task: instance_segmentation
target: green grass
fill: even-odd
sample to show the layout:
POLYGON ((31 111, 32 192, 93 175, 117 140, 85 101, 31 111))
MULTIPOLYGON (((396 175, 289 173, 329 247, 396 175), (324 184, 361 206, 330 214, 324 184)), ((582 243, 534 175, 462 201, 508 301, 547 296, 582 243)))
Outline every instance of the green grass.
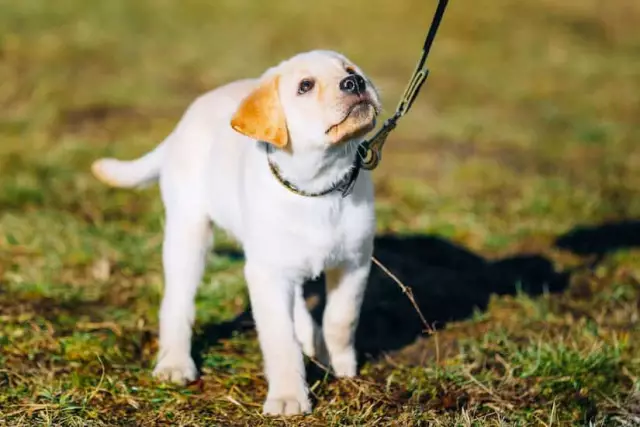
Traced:
MULTIPOLYGON (((606 254, 594 267, 584 267, 593 259, 556 248, 553 240, 576 227, 640 217, 640 103, 640 6, 633 1, 537 0, 450 3, 430 58, 431 76, 419 99, 387 143, 381 167, 375 171, 379 232, 438 236, 489 261, 537 253, 559 270, 572 272, 568 287, 560 294, 492 296, 487 307, 385 355, 367 359, 357 380, 337 380, 321 374, 312 376, 314 414, 304 418, 271 420, 259 414, 267 390, 254 330, 232 328, 247 305, 241 261, 228 254, 212 254, 197 302, 197 339, 204 380, 181 389, 159 384, 150 377, 157 346, 157 312, 162 289, 160 251, 163 212, 156 188, 137 192, 107 189, 88 174, 91 160, 106 155, 132 157, 143 153, 167 135, 194 96, 228 81, 257 74, 279 60, 303 50, 326 47, 342 51, 365 69, 381 89, 387 113, 391 112, 413 68, 435 2, 408 1, 298 2, 112 0, 108 2, 0 0, 0 425, 439 425, 443 426, 630 425, 640 422, 640 253, 637 247, 606 254)), ((234 248, 221 234, 221 246, 234 248)))

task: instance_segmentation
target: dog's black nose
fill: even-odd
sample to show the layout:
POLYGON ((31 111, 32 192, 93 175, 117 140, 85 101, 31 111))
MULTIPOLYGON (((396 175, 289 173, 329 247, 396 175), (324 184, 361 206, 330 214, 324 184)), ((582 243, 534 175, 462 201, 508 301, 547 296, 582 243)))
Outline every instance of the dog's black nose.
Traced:
POLYGON ((357 74, 352 74, 340 81, 339 86, 340 90, 344 92, 358 95, 363 93, 366 89, 366 83, 363 77, 357 74))

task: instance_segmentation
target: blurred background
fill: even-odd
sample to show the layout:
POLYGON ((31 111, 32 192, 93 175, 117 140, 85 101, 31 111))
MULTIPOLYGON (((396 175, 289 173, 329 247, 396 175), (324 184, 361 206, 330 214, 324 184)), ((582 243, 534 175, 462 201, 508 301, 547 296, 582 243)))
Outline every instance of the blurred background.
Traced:
MULTIPOLYGON (((319 48, 340 51, 362 67, 382 92, 386 117, 392 114, 417 61, 436 1, 326 0, 321 2, 224 0, 134 0, 84 1, 0 0, 0 312, 5 311, 0 330, 14 348, 0 359, 24 379, 6 377, 14 392, 1 398, 13 405, 28 400, 33 390, 48 390, 53 403, 75 386, 69 401, 86 399, 97 380, 100 366, 93 355, 98 352, 118 382, 118 362, 135 375, 147 375, 153 360, 157 307, 162 288, 160 256, 162 209, 157 190, 132 191, 106 189, 89 174, 90 162, 101 156, 137 157, 165 138, 194 97, 234 79, 258 76, 268 67, 299 52, 319 48), (42 365, 21 365, 34 354, 62 367, 72 362, 87 367, 87 378, 73 381, 62 374, 63 383, 46 382, 42 365), (54 353, 57 341, 64 343, 67 353, 54 353)), ((611 330, 592 339, 600 346, 621 330, 636 332, 640 273, 638 220, 640 211, 640 2, 629 0, 516 0, 451 1, 427 62, 431 73, 414 106, 387 141, 381 166, 375 173, 379 234, 432 236, 488 262, 528 254, 544 255, 543 269, 567 270, 617 250, 605 264, 594 265, 567 300, 579 298, 582 311, 559 307, 530 311, 546 300, 495 303, 501 310, 490 328, 527 329, 524 318, 540 320, 539 330, 552 330, 548 315, 593 317, 608 307, 611 330), (596 227, 580 241, 561 239, 582 227, 596 227)), ((204 324, 234 319, 247 305, 238 258, 212 254, 198 304, 198 320, 204 324)), ((638 361, 627 349, 624 369, 637 375, 616 388, 620 394, 637 387, 638 361)), ((145 409, 151 395, 160 400, 154 405, 172 405, 150 387, 135 403, 145 409)), ((204 354, 205 368, 225 366, 217 351, 204 354)), ((575 319, 562 327, 580 334, 585 326, 575 319)), ((235 397, 239 402, 260 402, 262 382, 255 397, 235 397)), ((402 258, 422 254, 424 247, 417 245, 402 258)), ((418 276, 406 278, 408 286, 422 284, 418 276)), ((454 272, 465 268, 453 261, 446 266, 454 272)), ((234 248, 221 234, 222 247, 234 248)), ((450 321, 445 312, 433 319, 450 321)), ((458 317, 471 316, 471 307, 458 317)))
MULTIPOLYGON (((267 67, 298 52, 318 48, 338 49, 359 64, 381 88, 387 115, 392 113, 416 61, 436 3, 423 1, 278 2, 224 1, 115 1, 97 3, 63 0, 56 2, 1 0, 0 131, 2 136, 0 164, 4 177, 0 206, 15 207, 54 203, 79 203, 95 185, 87 173, 91 159, 103 155, 136 156, 162 140, 195 96, 232 80, 258 75, 267 67), (41 178, 48 173, 55 182, 41 178)), ((609 216, 632 216, 640 211, 637 194, 639 158, 638 133, 640 70, 640 5, 626 0, 522 1, 499 0, 482 3, 451 3, 429 59, 431 74, 426 87, 385 148, 385 159, 375 176, 384 188, 406 178, 424 184, 410 193, 429 202, 425 210, 449 210, 451 227, 472 227, 468 212, 500 211, 497 225, 477 217, 479 225, 498 232, 529 226, 528 216, 540 217, 537 231, 559 230, 577 220, 590 221, 609 216)), ((433 227, 439 215, 432 212, 415 224, 407 224, 410 216, 388 215, 411 227, 433 227)), ((393 229, 403 226, 384 223, 393 229)))

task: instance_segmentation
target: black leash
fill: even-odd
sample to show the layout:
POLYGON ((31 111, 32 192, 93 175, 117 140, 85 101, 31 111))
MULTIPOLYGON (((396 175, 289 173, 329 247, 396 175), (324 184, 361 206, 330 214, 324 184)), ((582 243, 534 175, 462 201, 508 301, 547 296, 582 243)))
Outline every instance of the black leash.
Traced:
POLYGON ((394 115, 386 121, 380 130, 371 138, 362 142, 358 148, 358 163, 357 167, 368 170, 372 170, 377 167, 381 159, 383 146, 389 134, 396 126, 399 119, 408 112, 417 96, 429 73, 428 69, 424 67, 429 53, 449 0, 439 0, 437 8, 423 46, 423 50, 413 74, 397 107, 394 115))
POLYGON ((326 195, 334 191, 340 191, 343 197, 349 196, 355 185, 360 169, 372 170, 377 167, 381 159, 383 146, 389 134, 396 126, 399 119, 409 111, 430 71, 424 66, 449 0, 439 0, 437 8, 423 46, 422 52, 414 72, 397 107, 394 115, 388 119, 372 138, 364 141, 357 147, 357 154, 352 168, 343 178, 328 189, 317 193, 308 193, 300 189, 292 183, 282 177, 276 165, 269 161, 270 170, 279 182, 293 193, 308 197, 317 197, 326 195))

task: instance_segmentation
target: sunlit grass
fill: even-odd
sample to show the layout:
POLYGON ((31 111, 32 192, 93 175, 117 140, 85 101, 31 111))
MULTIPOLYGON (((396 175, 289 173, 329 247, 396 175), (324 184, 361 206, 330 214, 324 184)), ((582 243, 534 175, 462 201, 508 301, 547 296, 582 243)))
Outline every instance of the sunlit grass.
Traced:
MULTIPOLYGON (((298 2, 115 0, 107 2, 0 0, 0 423, 11 425, 273 425, 259 414, 266 391, 255 332, 227 327, 247 306, 241 260, 226 253, 211 254, 197 303, 196 345, 205 380, 183 389, 156 384, 150 377, 157 345, 157 312, 161 294, 162 208, 157 189, 132 192, 105 188, 88 174, 91 161, 106 154, 132 158, 151 148, 169 132, 193 97, 228 81, 260 74, 265 68, 297 52, 317 48, 337 49, 356 61, 380 87, 387 115, 391 113, 417 58, 435 2, 406 1, 298 2)), ((375 171, 379 232, 438 236, 468 249, 486 261, 538 253, 559 270, 575 269, 591 260, 552 248, 555 237, 577 226, 640 217, 639 175, 640 4, 621 0, 517 1, 497 0, 490 2, 451 2, 429 60, 431 75, 418 100, 387 143, 380 169, 375 171)), ((638 300, 640 293, 640 256, 637 249, 628 248, 607 256, 595 267, 574 270, 565 293, 527 296, 513 283, 513 296, 493 296, 488 307, 386 357, 366 361, 359 380, 339 381, 317 374, 311 384, 316 404, 313 416, 291 421, 290 425, 588 425, 640 422, 638 300)), ((217 242, 230 249, 234 245, 221 233, 217 242)))

